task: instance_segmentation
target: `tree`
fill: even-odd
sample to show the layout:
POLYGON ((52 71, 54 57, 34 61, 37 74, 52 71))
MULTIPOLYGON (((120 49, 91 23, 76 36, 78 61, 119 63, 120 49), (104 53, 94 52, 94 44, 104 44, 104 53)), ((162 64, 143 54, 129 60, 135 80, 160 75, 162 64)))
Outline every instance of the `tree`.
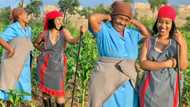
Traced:
POLYGON ((163 4, 167 4, 168 2, 168 0, 148 0, 149 3, 152 11, 154 14, 155 10, 156 10, 163 4))
POLYGON ((24 7, 24 0, 21 0, 19 4, 19 7, 24 7))
POLYGON ((129 2, 130 3, 134 1, 132 0, 122 0, 125 2, 129 2))
POLYGON ((99 5, 95 8, 93 10, 94 13, 103 13, 107 14, 111 13, 111 11, 110 7, 106 6, 105 6, 102 4, 99 5))
POLYGON ((89 18, 88 17, 91 13, 92 15, 93 9, 89 7, 87 7, 83 8, 83 9, 79 11, 79 13, 81 16, 85 16, 85 18, 89 18))
POLYGON ((102 4, 99 5, 94 8, 88 7, 86 7, 79 11, 79 13, 81 16, 85 16, 87 18, 90 14, 95 13, 99 13, 110 14, 111 12, 111 10, 109 6, 105 6, 102 4))
POLYGON ((62 12, 63 10, 65 17, 65 23, 68 23, 68 14, 72 14, 70 15, 75 14, 76 14, 77 10, 77 6, 78 8, 80 4, 79 1, 80 0, 59 0, 58 4, 62 12))
POLYGON ((26 7, 26 11, 30 14, 32 13, 35 17, 38 17, 40 14, 40 7, 42 3, 41 0, 31 0, 30 5, 29 3, 26 7))
POLYGON ((10 16, 10 14, 11 8, 9 7, 5 7, 7 8, 2 8, 0 12, 0 32, 8 25, 10 21, 8 20, 10 16))

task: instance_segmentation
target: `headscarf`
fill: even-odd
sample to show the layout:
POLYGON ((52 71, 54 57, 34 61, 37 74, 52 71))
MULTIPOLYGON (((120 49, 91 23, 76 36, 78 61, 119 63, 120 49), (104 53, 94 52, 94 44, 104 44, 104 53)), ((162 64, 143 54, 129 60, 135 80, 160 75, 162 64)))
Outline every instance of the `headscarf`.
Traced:
POLYGON ((19 8, 15 8, 11 11, 10 20, 14 22, 18 20, 19 16, 20 15, 24 12, 25 12, 24 8, 18 7, 19 8))
POLYGON ((45 15, 44 24, 44 30, 48 30, 48 21, 52 19, 54 19, 58 17, 64 17, 64 14, 62 12, 55 10, 49 12, 45 15))
POLYGON ((112 16, 117 15, 122 15, 126 16, 130 18, 132 17, 132 9, 130 4, 122 1, 116 1, 112 4, 111 8, 112 6, 112 13, 111 14, 112 16))
POLYGON ((173 7, 168 5, 165 5, 161 7, 160 8, 158 12, 158 18, 168 18, 173 20, 174 22, 176 17, 176 12, 174 8, 173 7))

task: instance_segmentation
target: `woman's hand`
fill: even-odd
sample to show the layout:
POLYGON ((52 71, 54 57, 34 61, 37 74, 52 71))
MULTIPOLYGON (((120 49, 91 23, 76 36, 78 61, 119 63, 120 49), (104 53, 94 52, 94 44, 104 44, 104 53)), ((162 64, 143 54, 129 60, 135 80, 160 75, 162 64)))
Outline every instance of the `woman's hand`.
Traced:
POLYGON ((82 35, 87 31, 87 27, 86 27, 83 25, 81 25, 80 28, 80 35, 82 35))
POLYGON ((130 22, 131 24, 136 26, 136 25, 140 23, 141 22, 139 22, 135 19, 131 19, 130 22))
POLYGON ((7 55, 9 58, 13 56, 15 54, 15 50, 12 46, 8 51, 7 55))
POLYGON ((169 59, 164 62, 167 68, 175 68, 177 64, 177 62, 175 58, 170 58, 172 59, 169 59))
POLYGON ((139 29, 143 37, 146 38, 151 36, 151 33, 142 23, 135 19, 132 19, 131 18, 130 23, 139 29))

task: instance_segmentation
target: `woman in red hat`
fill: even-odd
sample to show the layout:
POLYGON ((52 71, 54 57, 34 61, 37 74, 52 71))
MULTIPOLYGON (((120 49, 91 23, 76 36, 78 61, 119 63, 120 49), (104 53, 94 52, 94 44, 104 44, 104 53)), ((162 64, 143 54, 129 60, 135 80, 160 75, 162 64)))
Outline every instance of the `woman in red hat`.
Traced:
POLYGON ((141 65, 146 71, 145 74, 144 79, 140 87, 140 107, 178 107, 179 103, 179 99, 178 80, 178 75, 176 70, 177 54, 177 45, 179 45, 179 58, 180 66, 181 70, 187 69, 188 64, 187 55, 187 45, 185 40, 182 34, 177 30, 176 29, 175 22, 176 12, 174 8, 170 6, 166 5, 162 6, 159 10, 157 19, 155 24, 153 28, 153 34, 154 36, 145 40, 142 48, 141 55, 140 59, 141 65))
MULTIPOLYGON (((68 30, 63 28, 63 24, 64 14, 58 11, 52 11, 48 13, 47 13, 45 17, 45 21, 44 30, 42 33, 41 32, 35 42, 35 47, 41 51, 41 53, 37 61, 37 68, 39 80, 39 87, 41 91, 42 91, 44 96, 43 99, 44 103, 44 107, 51 107, 51 100, 49 96, 49 95, 52 96, 56 97, 56 101, 57 107, 64 107, 64 82, 66 67, 66 58, 64 52, 64 47, 66 43, 66 42, 74 44, 80 39, 80 36, 74 38, 68 30)), ((86 29, 83 25, 80 30, 80 35, 84 33, 86 29)))

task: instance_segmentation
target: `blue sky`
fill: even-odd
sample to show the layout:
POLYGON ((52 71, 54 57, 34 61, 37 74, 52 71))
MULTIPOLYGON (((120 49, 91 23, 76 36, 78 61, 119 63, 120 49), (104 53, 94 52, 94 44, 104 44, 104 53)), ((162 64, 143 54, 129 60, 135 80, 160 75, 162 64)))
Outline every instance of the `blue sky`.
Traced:
MULTIPOLYGON (((111 4, 113 0, 80 0, 81 5, 85 7, 89 6, 92 7, 96 6, 97 5, 103 3, 101 4, 105 4, 107 5, 111 4)), ((18 4, 20 0, 0 0, 0 7, 4 7, 9 6, 14 7, 18 4)), ((174 5, 183 4, 190 4, 190 0, 169 0, 169 4, 170 3, 174 5)), ((44 5, 49 4, 55 4, 59 1, 57 0, 42 0, 44 5)), ((133 0, 136 2, 145 2, 148 0, 133 0)), ((30 0, 23 0, 26 2, 24 3, 29 3, 30 0)))

